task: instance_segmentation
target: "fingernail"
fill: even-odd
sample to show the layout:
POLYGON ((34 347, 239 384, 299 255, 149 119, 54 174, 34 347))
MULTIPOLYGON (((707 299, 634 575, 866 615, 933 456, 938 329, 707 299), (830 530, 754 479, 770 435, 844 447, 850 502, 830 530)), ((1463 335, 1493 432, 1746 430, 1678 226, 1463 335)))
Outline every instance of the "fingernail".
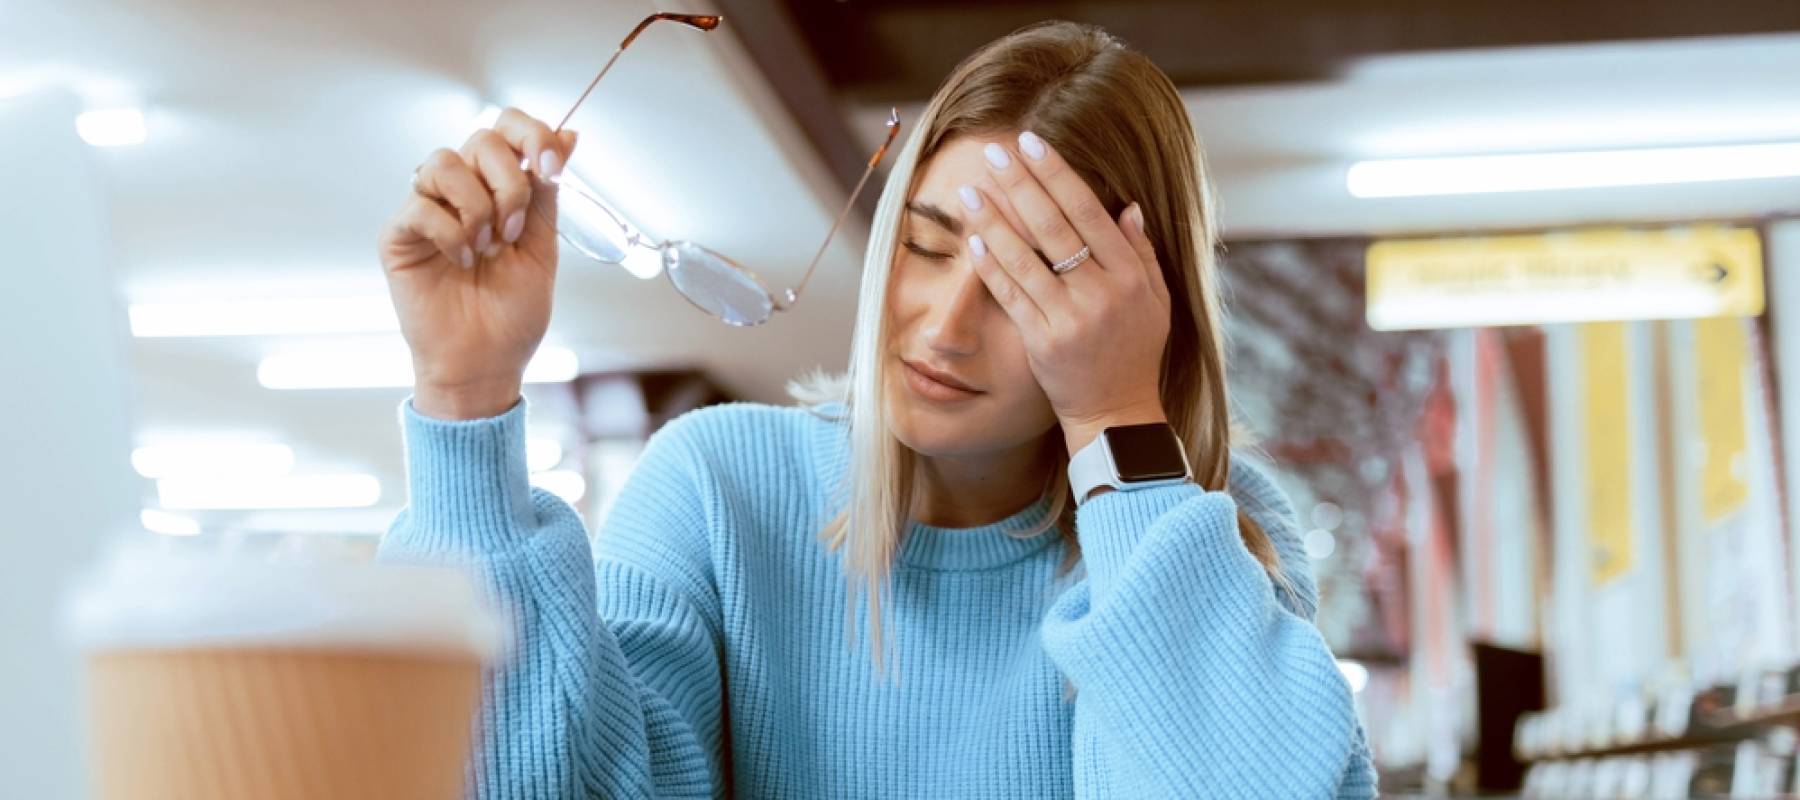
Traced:
POLYGON ((515 243, 521 235, 525 221, 524 211, 521 209, 513 213, 505 222, 503 233, 504 240, 508 243, 515 243))
POLYGON ((460 256, 461 263, 464 268, 472 268, 475 263, 475 258, 474 251, 466 245, 462 249, 460 256))
POLYGON ((959 187, 957 191, 960 198, 965 207, 971 211, 978 211, 982 208, 983 202, 978 192, 972 186, 964 185, 959 187))
POLYGON ((1021 150, 1030 158, 1034 160, 1040 160, 1044 158, 1047 152, 1045 142, 1033 132, 1025 131, 1020 134, 1018 138, 1021 150))
POLYGON ((1144 230, 1144 223, 1143 214, 1140 206, 1134 202, 1126 211, 1125 215, 1128 221, 1133 227, 1137 233, 1142 234, 1144 230))
POLYGON ((978 259, 986 257, 987 249, 985 243, 977 233, 969 237, 968 242, 972 254, 978 259))
POLYGON ((1011 160, 1005 149, 997 144, 989 143, 984 147, 984 154, 988 162, 996 169, 1005 169, 1010 165, 1011 160))
POLYGON ((482 257, 490 259, 498 255, 502 250, 504 246, 501 242, 494 242, 482 251, 482 257))
POLYGON ((485 225, 479 230, 474 249, 480 251, 487 251, 492 241, 493 235, 491 227, 485 225))
POLYGON ((558 177, 562 168, 561 156, 555 150, 545 149, 540 156, 540 176, 548 180, 558 177))

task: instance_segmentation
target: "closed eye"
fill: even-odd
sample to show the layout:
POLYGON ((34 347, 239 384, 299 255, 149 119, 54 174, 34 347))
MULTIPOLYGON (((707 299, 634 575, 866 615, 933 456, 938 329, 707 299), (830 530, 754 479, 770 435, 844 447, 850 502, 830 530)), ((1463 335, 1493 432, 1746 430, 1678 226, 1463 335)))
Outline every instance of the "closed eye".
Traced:
POLYGON ((927 260, 938 261, 948 260, 952 258, 952 254, 931 250, 924 247, 915 241, 907 238, 903 243, 907 250, 916 255, 927 260))

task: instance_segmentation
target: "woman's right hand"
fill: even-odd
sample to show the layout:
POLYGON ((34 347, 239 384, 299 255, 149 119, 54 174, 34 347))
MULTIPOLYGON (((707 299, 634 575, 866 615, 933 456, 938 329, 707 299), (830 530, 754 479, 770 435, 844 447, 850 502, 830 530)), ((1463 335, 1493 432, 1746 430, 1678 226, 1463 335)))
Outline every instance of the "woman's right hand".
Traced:
POLYGON ((379 237, 379 254, 402 331, 412 355, 415 379, 413 405, 421 414, 446 419, 472 419, 502 414, 518 401, 524 369, 546 332, 551 314, 558 245, 554 224, 555 182, 576 144, 574 131, 555 132, 542 122, 509 107, 491 129, 477 130, 458 151, 441 149, 431 154, 416 172, 415 189, 379 237))

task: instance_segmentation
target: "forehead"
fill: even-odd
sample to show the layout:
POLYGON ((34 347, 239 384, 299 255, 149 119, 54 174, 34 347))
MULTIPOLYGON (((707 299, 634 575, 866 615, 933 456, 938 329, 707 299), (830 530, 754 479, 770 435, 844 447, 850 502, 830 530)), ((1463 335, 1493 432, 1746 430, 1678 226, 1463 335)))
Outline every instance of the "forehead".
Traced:
POLYGON ((988 174, 982 147, 990 141, 997 141, 999 137, 959 136, 946 141, 923 167, 914 195, 927 198, 940 198, 953 197, 958 186, 979 184, 988 174))

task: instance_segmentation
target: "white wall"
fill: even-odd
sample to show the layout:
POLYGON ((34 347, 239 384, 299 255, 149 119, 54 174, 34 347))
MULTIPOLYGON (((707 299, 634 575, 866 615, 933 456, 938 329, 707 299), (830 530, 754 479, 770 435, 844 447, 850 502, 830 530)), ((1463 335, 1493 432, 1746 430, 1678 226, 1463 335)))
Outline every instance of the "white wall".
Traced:
POLYGON ((7 280, 0 297, 0 365, 6 382, 0 393, 0 503, 7 513, 0 523, 0 748, 0 793, 17 798, 74 798, 84 794, 78 703, 79 674, 73 655, 59 644, 56 607, 74 569, 92 555, 96 541, 134 520, 138 485, 129 467, 130 426, 123 355, 125 330, 111 269, 104 199, 91 162, 94 153, 76 137, 73 121, 79 107, 73 97, 56 92, 0 102, 0 272, 7 280))

